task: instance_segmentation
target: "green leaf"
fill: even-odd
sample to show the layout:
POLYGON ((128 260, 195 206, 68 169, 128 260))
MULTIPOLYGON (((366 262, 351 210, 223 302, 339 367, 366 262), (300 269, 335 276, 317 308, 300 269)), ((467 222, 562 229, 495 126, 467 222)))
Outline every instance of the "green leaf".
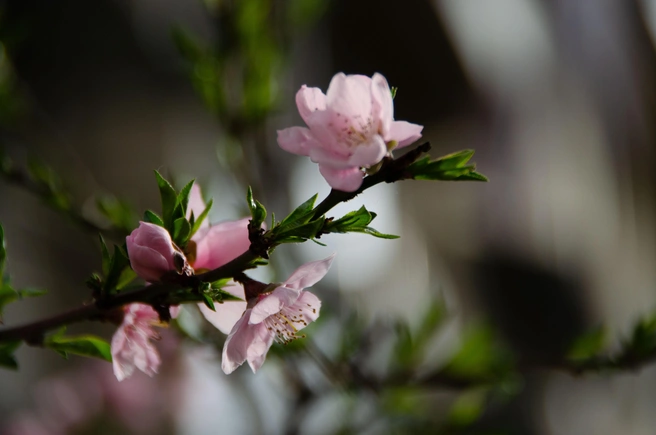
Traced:
POLYGON ((102 272, 105 277, 109 272, 112 259, 102 234, 99 234, 99 238, 101 246, 102 256, 102 272))
POLYGON ((0 343, 0 366, 11 369, 16 370, 18 369, 18 365, 16 360, 13 354, 22 342, 18 340, 0 343))
MULTIPOLYGON (((274 233, 275 237, 275 244, 290 243, 297 243, 306 241, 306 240, 315 238, 320 230, 323 228, 324 223, 324 219, 321 218, 297 227, 292 227, 288 230, 283 232, 274 233)), ((280 226, 279 228, 289 228, 280 226)))
POLYGON ((186 216, 189 200, 190 193, 193 186, 196 180, 192 180, 184 186, 180 192, 177 197, 177 202, 180 206, 182 210, 181 216, 186 216))
POLYGON ((327 222, 322 231, 322 233, 345 233, 352 232, 368 234, 379 238, 390 239, 395 239, 400 237, 398 236, 381 233, 374 229, 367 226, 377 216, 374 212, 369 212, 363 205, 360 209, 348 213, 339 219, 327 222))
POLYGON ((16 291, 18 295, 19 299, 37 297, 39 297, 47 294, 49 292, 45 289, 33 288, 24 288, 16 291))
POLYGON ((567 355, 568 359, 573 360, 583 360, 591 358, 597 355, 601 351, 602 351, 606 343, 607 335, 606 331, 603 327, 599 327, 577 338, 571 347, 567 355))
POLYGON ((425 157, 415 162, 408 167, 408 172, 412 174, 412 178, 419 180, 447 180, 470 181, 488 181, 485 176, 475 171, 476 167, 474 164, 467 164, 474 154, 474 150, 465 150, 447 155, 431 161, 429 157, 425 157))
POLYGON ((116 245, 114 245, 114 253, 111 259, 108 273, 105 278, 104 291, 110 293, 117 289, 121 280, 121 276, 124 270, 129 267, 129 260, 127 254, 123 248, 116 245))
MULTIPOLYGON (((116 287, 117 290, 125 290, 126 286, 128 286, 133 280, 137 278, 137 275, 135 271, 129 267, 125 267, 120 274, 116 287)), ((139 287, 143 287, 140 284, 139 287)))
POLYGON ((316 194, 310 198, 299 206, 289 215, 280 223, 280 227, 286 230, 296 227, 303 224, 307 223, 313 215, 313 210, 318 194, 316 194))
POLYGON ((44 341, 44 346, 53 349, 66 358, 69 353, 82 356, 99 358, 108 361, 112 362, 110 345, 104 340, 99 337, 90 335, 71 336, 67 337, 58 333, 48 337, 44 341))
POLYGON ((137 224, 139 220, 137 215, 127 201, 120 200, 112 196, 104 196, 96 199, 96 204, 99 211, 117 228, 129 233, 137 224))
POLYGON ((453 404, 450 410, 448 417, 450 424, 457 427, 465 427, 469 426, 478 420, 484 411, 487 397, 487 390, 483 388, 479 388, 463 392, 453 404))
POLYGON ((400 236, 389 234, 381 233, 374 229, 370 227, 366 227, 362 232, 366 234, 368 234, 378 238, 387 239, 396 239, 400 238, 400 236))
POLYGON ((2 316, 4 307, 9 304, 16 301, 25 298, 42 296, 48 292, 42 289, 36 289, 28 288, 16 290, 10 285, 7 283, 0 283, 0 323, 2 323, 2 316))
POLYGON ((173 228, 174 228, 173 235, 173 240, 178 246, 183 247, 185 246, 191 233, 191 227, 189 221, 184 217, 180 217, 174 221, 173 228))
POLYGON ((17 300, 19 296, 17 292, 8 284, 4 284, 0 283, 0 323, 2 323, 2 316, 4 307, 9 304, 17 300))
POLYGON ((444 370, 451 374, 464 377, 495 378, 501 373, 506 373, 509 369, 511 365, 510 357, 504 348, 500 347, 491 328, 486 325, 474 325, 464 333, 460 349, 458 351, 447 365, 444 370))
POLYGON ((147 222, 163 227, 165 227, 164 222, 157 214, 147 209, 144 213, 144 221, 147 222))
POLYGON ((177 202, 177 195, 175 190, 169 182, 161 176, 159 172, 155 170, 155 173, 160 194, 162 206, 162 212, 164 227, 170 231, 172 230, 173 216, 177 202))
POLYGON ((195 220, 192 226, 190 237, 194 235, 197 232, 201 225, 204 220, 206 219, 213 204, 213 200, 210 200, 203 211, 195 220))
POLYGON ((215 311, 217 311, 215 309, 214 302, 209 294, 206 293, 202 293, 201 295, 203 299, 203 302, 210 310, 215 311))
POLYGON ((259 228, 266 218, 267 214, 266 210, 262 204, 258 201, 254 199, 251 187, 249 185, 247 192, 247 203, 251 213, 252 219, 252 224, 254 228, 259 228))
POLYGON ((244 300, 222 289, 218 289, 212 288, 212 294, 213 300, 214 300, 220 303, 228 302, 233 301, 237 301, 244 302, 244 300))

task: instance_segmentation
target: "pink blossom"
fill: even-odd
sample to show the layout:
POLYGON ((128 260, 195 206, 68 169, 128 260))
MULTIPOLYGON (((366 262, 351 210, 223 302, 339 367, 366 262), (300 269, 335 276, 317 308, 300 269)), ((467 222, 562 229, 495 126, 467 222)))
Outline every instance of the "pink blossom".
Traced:
POLYGON ((157 372, 161 361, 158 352, 151 341, 160 337, 152 327, 156 325, 161 325, 158 313, 149 305, 138 303, 134 303, 124 307, 124 319, 112 338, 111 348, 114 372, 119 381, 128 378, 134 371, 135 367, 152 377, 157 372))
POLYGON ((278 131, 278 145, 288 152, 310 157, 312 161, 319 164, 320 171, 331 187, 348 192, 355 191, 360 187, 365 173, 360 168, 369 168, 377 164, 394 148, 407 146, 421 137, 422 126, 404 121, 395 121, 393 117, 393 102, 389 86, 385 78, 377 73, 371 78, 360 75, 347 75, 339 73, 333 77, 325 96, 319 88, 310 88, 303 85, 296 95, 296 103, 301 116, 309 128, 293 127, 278 131))
MULTIPOLYGON (((250 245, 248 230, 249 217, 235 221, 229 221, 210 226, 206 221, 201 224, 201 229, 191 238, 196 245, 195 257, 193 264, 194 269, 198 271, 215 269, 224 265, 247 251, 250 245)), ((216 311, 212 311, 203 303, 198 304, 202 313, 208 321, 224 333, 228 333, 240 317, 246 308, 246 302, 231 301, 221 304, 215 304, 216 311)), ((192 212, 198 217, 206 207, 199 187, 195 184, 191 189, 188 214, 192 212)), ((244 288, 239 284, 231 281, 222 289, 240 298, 244 299, 244 288)))
POLYGON ((222 369, 228 375, 247 360, 254 373, 261 367, 274 340, 284 344, 302 337, 296 333, 318 318, 321 305, 320 300, 313 294, 303 289, 313 286, 326 275, 335 254, 323 260, 308 263, 300 267, 283 283, 275 285, 272 291, 264 293, 249 301, 249 307, 233 327, 224 345, 222 359, 222 369))
POLYGON ((176 257, 184 259, 184 257, 176 248, 167 230, 155 224, 144 222, 140 222, 139 227, 134 230, 126 239, 127 248, 131 266, 132 268, 140 277, 149 282, 155 282, 160 280, 163 275, 170 271, 176 271, 176 257))

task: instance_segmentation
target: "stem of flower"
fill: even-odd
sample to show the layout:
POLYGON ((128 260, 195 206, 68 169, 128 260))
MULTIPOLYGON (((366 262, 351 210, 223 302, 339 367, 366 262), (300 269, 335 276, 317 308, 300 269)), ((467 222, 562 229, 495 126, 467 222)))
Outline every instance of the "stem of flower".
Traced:
POLYGON ((349 201, 367 189, 383 182, 390 183, 406 179, 409 177, 405 172, 408 166, 418 159, 421 155, 427 152, 431 149, 430 143, 426 142, 397 159, 385 158, 379 171, 372 175, 365 177, 360 188, 353 192, 346 192, 332 189, 330 193, 314 210, 314 214, 313 219, 317 219, 325 214, 339 203, 349 201))
MULTIPOLYGON (((256 267, 255 261, 261 257, 250 249, 238 257, 222 266, 208 272, 194 276, 176 275, 173 280, 143 287, 139 289, 118 294, 94 303, 85 305, 46 319, 21 326, 0 330, 0 342, 23 340, 29 344, 37 345, 41 343, 46 332, 68 324, 84 321, 103 321, 107 319, 111 311, 124 305, 137 302, 152 303, 158 299, 165 298, 171 291, 183 288, 193 288, 201 282, 214 282, 221 279, 243 275, 244 270, 256 267)), ((390 183, 408 178, 404 170, 421 155, 429 151, 431 147, 429 143, 425 143, 396 159, 386 158, 378 172, 365 178, 361 187, 356 192, 346 192, 334 190, 314 209, 314 219, 321 217, 339 203, 348 201, 372 186, 384 182, 390 183)), ((27 180, 24 174, 14 173, 9 179, 20 184, 27 180)), ((37 187, 33 185, 35 193, 41 194, 37 187)))

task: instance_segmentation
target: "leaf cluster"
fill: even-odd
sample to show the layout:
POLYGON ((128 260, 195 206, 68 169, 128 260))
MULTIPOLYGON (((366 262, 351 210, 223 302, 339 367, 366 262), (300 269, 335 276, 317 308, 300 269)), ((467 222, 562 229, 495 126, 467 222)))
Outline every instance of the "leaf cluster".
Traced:
POLYGON ((158 225, 166 229, 170 234, 172 239, 177 246, 184 249, 191 238, 196 232, 208 214, 212 206, 212 201, 209 201, 203 212, 197 218, 192 212, 187 220, 187 212, 191 190, 194 184, 194 179, 187 183, 178 193, 173 187, 158 171, 154 171, 160 193, 162 209, 162 217, 150 210, 147 210, 144 215, 144 221, 158 225))
POLYGON ((463 150, 432 160, 428 155, 412 163, 407 169, 412 178, 418 180, 439 180, 462 181, 488 181, 487 177, 480 173, 476 172, 476 165, 468 163, 474 154, 474 150, 463 150))

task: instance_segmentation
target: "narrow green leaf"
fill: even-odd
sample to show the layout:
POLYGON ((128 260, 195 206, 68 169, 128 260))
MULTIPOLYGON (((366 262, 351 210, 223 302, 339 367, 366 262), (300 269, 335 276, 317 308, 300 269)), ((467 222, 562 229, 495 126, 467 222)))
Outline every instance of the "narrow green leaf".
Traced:
POLYGON ((472 150, 464 150, 444 156, 432 161, 427 157, 418 160, 408 167, 408 171, 412 174, 412 178, 419 180, 440 180, 463 181, 488 181, 485 176, 475 171, 476 166, 468 163, 475 152, 472 150))
POLYGON ((376 230, 375 229, 370 227, 366 227, 362 232, 373 236, 378 238, 387 239, 396 239, 400 238, 400 236, 389 234, 381 233, 376 230))
POLYGON ((202 298, 203 298, 203 302, 210 310, 215 311, 217 311, 215 309, 214 302, 210 296, 210 295, 209 295, 205 293, 201 294, 202 298))
POLYGON ((457 427, 466 427, 471 425, 478 420, 484 411, 487 397, 487 390, 483 388, 478 388, 467 391, 461 394, 451 407, 448 418, 450 424, 457 427))
POLYGON ((4 307, 9 304, 17 300, 19 297, 18 293, 8 284, 0 283, 0 323, 2 323, 2 316, 4 307))
POLYGON ((129 266, 129 260, 127 254, 124 249, 114 244, 114 253, 110 262, 109 272, 105 278, 105 283, 104 288, 107 293, 111 292, 117 289, 123 270, 129 266))
POLYGON ((111 256, 107 247, 104 239, 102 235, 103 234, 99 234, 99 238, 101 246, 102 256, 102 268, 103 276, 107 276, 109 272, 111 261, 111 256))
POLYGON ((172 229, 173 219, 173 215, 177 202, 177 195, 175 190, 169 182, 161 176, 159 172, 155 170, 155 173, 160 194, 162 206, 162 213, 164 225, 170 232, 172 229))
POLYGON ((213 200, 210 200, 203 211, 195 220, 192 226, 190 237, 194 235, 198 230, 201 226, 204 220, 206 219, 213 204, 213 200))
POLYGON ((67 337, 58 335, 54 335, 44 339, 44 346, 52 349, 63 355, 65 355, 69 353, 82 356, 99 358, 107 361, 111 361, 111 351, 109 343, 99 337, 91 335, 84 335, 67 337))
POLYGON ((575 340, 568 353, 567 357, 572 360, 584 360, 596 356, 604 347, 606 343, 607 335, 605 328, 599 327, 582 335, 575 340))
POLYGON ((280 224, 280 227, 284 227, 285 230, 290 229, 286 227, 294 227, 303 224, 307 223, 314 213, 312 213, 318 194, 316 194, 310 198, 299 206, 294 210, 285 218, 284 218, 280 224))
POLYGON ((302 242, 309 239, 315 238, 324 225, 324 219, 321 218, 300 226, 290 228, 292 229, 275 234, 275 244, 290 243, 297 243, 298 241, 302 242))
POLYGON ((254 199, 251 187, 249 185, 247 192, 247 200, 248 206, 250 210, 252 218, 252 225, 257 228, 259 228, 266 218, 267 212, 264 206, 258 201, 254 199))
POLYGON ((22 342, 20 340, 10 341, 11 342, 0 343, 0 366, 3 367, 14 370, 18 370, 18 365, 14 355, 15 350, 20 346, 22 342))
POLYGON ((27 287, 29 288, 25 288, 17 290, 16 292, 18 295, 19 299, 26 298, 39 297, 47 294, 49 290, 36 288, 31 288, 27 287))
MULTIPOLYGON (((129 285, 133 281, 137 278, 137 274, 129 267, 125 267, 120 274, 116 287, 117 290, 125 290, 125 287, 129 285)), ((142 287, 141 285, 138 287, 142 287)))
POLYGON ((181 190, 177 197, 177 203, 181 206, 182 210, 182 216, 186 216, 189 200, 190 193, 193 186, 196 180, 192 180, 184 186, 181 190))
POLYGON ((440 163, 440 168, 443 170, 459 168, 465 166, 468 161, 473 157, 475 151, 471 149, 467 149, 452 153, 441 157, 436 160, 436 162, 440 163))
POLYGON ((102 196, 96 200, 96 205, 101 214, 107 218, 115 227, 129 233, 138 223, 138 216, 132 208, 130 204, 123 200, 118 199, 112 196, 102 196))
POLYGON ((147 209, 144 213, 144 221, 147 222, 163 227, 165 227, 164 222, 157 214, 147 209))
POLYGON ((183 247, 185 246, 191 233, 191 227, 189 221, 184 217, 180 217, 174 221, 173 227, 174 229, 173 236, 173 240, 178 246, 183 247))

